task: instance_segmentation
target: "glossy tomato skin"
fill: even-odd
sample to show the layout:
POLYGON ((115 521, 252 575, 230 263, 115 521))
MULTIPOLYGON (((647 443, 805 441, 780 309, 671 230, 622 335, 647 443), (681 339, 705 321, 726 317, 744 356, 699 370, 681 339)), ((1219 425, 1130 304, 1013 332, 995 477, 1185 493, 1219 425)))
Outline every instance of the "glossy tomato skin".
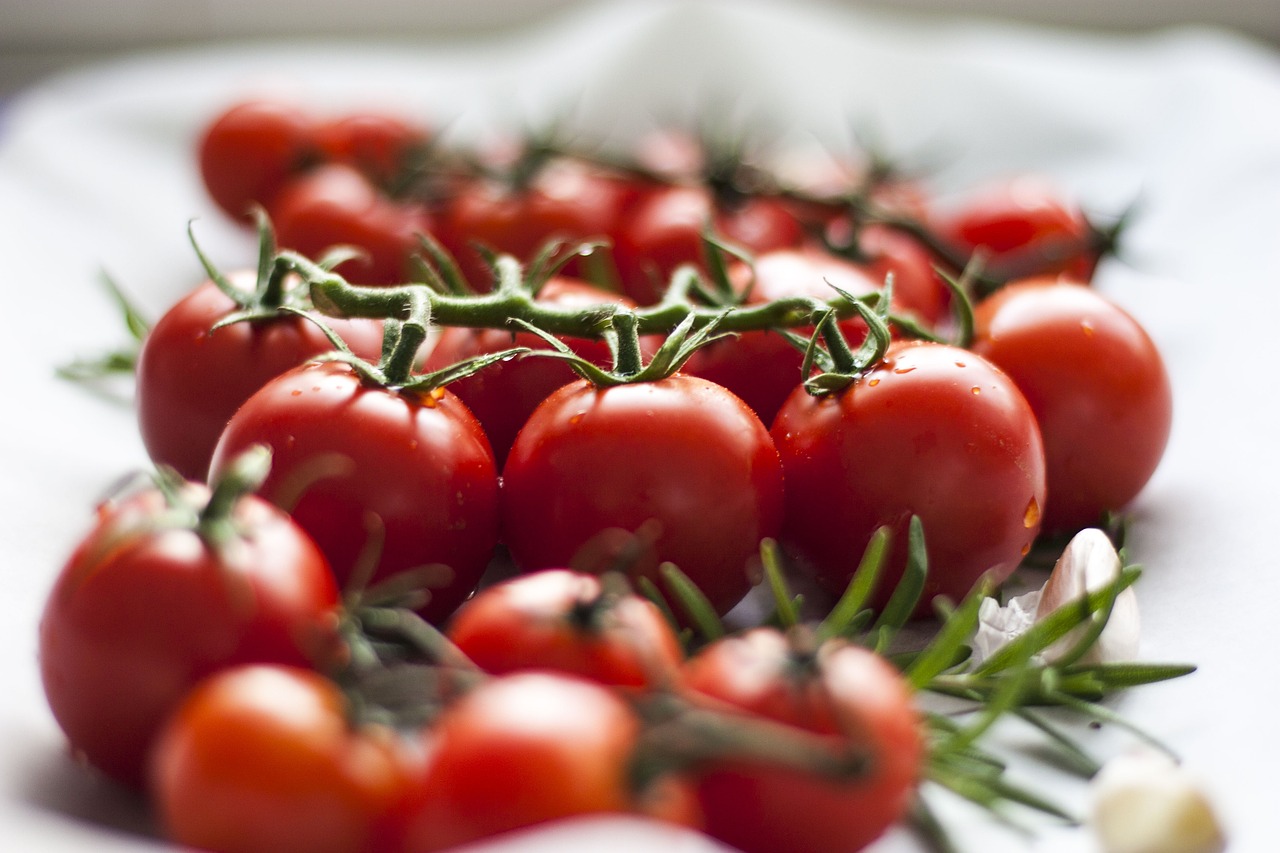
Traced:
POLYGON ((763 538, 776 536, 782 513, 782 482, 778 456, 764 426, 745 404, 719 385, 679 373, 663 380, 598 389, 581 380, 558 389, 538 408, 517 437, 503 471, 503 526, 505 541, 517 565, 526 570, 590 564, 589 553, 608 550, 610 537, 649 528, 655 537, 643 547, 631 572, 654 578, 659 562, 672 561, 691 577, 721 613, 728 611, 751 587, 749 570, 763 538))
POLYGON ((433 752, 422 786, 411 791, 403 804, 404 852, 441 850, 551 820, 591 814, 643 814, 686 823, 693 820, 692 795, 687 784, 675 779, 671 788, 636 789, 632 763, 641 728, 639 719, 625 700, 608 687, 566 675, 544 672, 524 672, 493 679, 475 688, 447 708, 433 726, 433 752))
POLYGON ((306 113, 290 105, 275 101, 255 100, 234 104, 206 127, 197 145, 197 159, 203 183, 215 203, 231 217, 248 222, 253 205, 269 206, 279 192, 292 177, 304 169, 315 155, 312 140, 313 121, 306 113))
POLYGON ((151 762, 151 788, 166 838, 182 846, 221 853, 256 853, 268 850, 283 853, 359 853, 387 849, 391 813, 404 789, 420 778, 425 751, 391 730, 375 727, 355 728, 348 720, 349 709, 340 688, 318 673, 287 667, 255 665, 226 670, 195 686, 160 735, 151 762))
POLYGON ((480 244, 528 263, 552 239, 575 243, 606 238, 614 232, 619 217, 633 194, 625 182, 579 163, 558 159, 543 166, 525 186, 515 187, 496 182, 478 181, 463 189, 446 203, 440 215, 439 238, 454 256, 469 283, 477 290, 489 290, 493 277, 474 244, 480 244))
POLYGON ((483 589, 461 607, 449 624, 448 637, 468 658, 489 673, 501 674, 530 669, 543 669, 574 674, 593 681, 624 688, 645 689, 670 686, 675 680, 683 659, 680 643, 664 615, 652 602, 633 593, 607 594, 599 576, 563 569, 546 569, 506 580, 483 589))
MULTIPOLYGON (((112 777, 129 785, 142 784, 147 751, 160 725, 197 680, 237 663, 270 662, 302 666, 327 665, 336 643, 338 593, 326 561, 312 541, 283 512, 253 496, 241 498, 233 516, 240 535, 220 549, 209 546, 191 527, 173 524, 171 511, 158 491, 150 490, 101 506, 95 526, 76 548, 56 581, 40 623, 40 666, 46 697, 74 752, 112 777)), ((203 495, 194 484, 187 493, 203 495)))
POLYGON ((273 448, 273 469, 258 493, 269 500, 291 507, 293 518, 312 535, 329 560, 341 584, 348 583, 366 548, 381 536, 374 581, 414 568, 438 565, 448 568, 430 589, 431 599, 420 612, 431 621, 444 620, 475 587, 496 548, 498 523, 498 480, 491 450, 478 422, 454 395, 443 389, 425 393, 392 391, 363 382, 348 365, 333 362, 311 364, 281 375, 254 394, 233 416, 216 449, 210 468, 213 477, 247 446, 260 443, 273 448))
MULTIPOLYGON (((489 439, 499 466, 503 464, 517 433, 537 407, 552 391, 577 379, 577 375, 567 363, 556 358, 530 357, 498 362, 471 376, 450 383, 450 388, 472 411, 480 421, 489 439)), ((423 372, 437 370, 465 359, 514 347, 525 347, 535 350, 551 349, 545 340, 531 332, 513 332, 497 329, 474 329, 462 327, 444 328, 423 366, 423 372)), ((542 287, 536 297, 539 303, 562 308, 584 308, 611 303, 632 306, 629 300, 579 280, 566 277, 554 277, 542 287)), ((605 341, 582 338, 560 337, 562 341, 579 356, 605 369, 612 368, 612 355, 605 341)), ((647 335, 641 341, 643 354, 650 355, 660 346, 661 340, 647 335)))
POLYGON ((1122 509, 1140 492, 1159 464, 1171 429, 1172 397, 1169 379, 1159 352, 1148 334, 1132 316, 1090 287, 1068 281, 1041 278, 1010 285, 983 301, 975 311, 975 338, 971 347, 1006 371, 1027 398, 1039 424, 1045 445, 1048 493, 1044 516, 1045 529, 1062 533, 1098 523, 1104 511, 1122 509))
POLYGON ((386 196, 360 170, 343 163, 327 163, 290 182, 279 194, 270 207, 279 244, 309 257, 318 257, 327 250, 339 245, 355 246, 366 254, 340 264, 337 270, 354 283, 369 285, 399 284, 412 279, 411 258, 420 251, 418 234, 432 231, 428 212, 416 205, 399 203, 386 196))
POLYGON ((698 791, 708 834, 747 853, 838 853, 862 849, 907 814, 920 778, 924 746, 921 723, 903 678, 886 660, 867 649, 837 641, 828 642, 809 654, 799 654, 785 635, 771 628, 759 628, 710 644, 686 664, 685 682, 691 696, 709 698, 723 708, 747 713, 866 748, 870 761, 867 777, 854 780, 834 780, 797 770, 768 767, 742 759, 708 764, 699 775, 698 791))
MULTIPOLYGON (((804 355, 779 334, 767 330, 742 333, 703 347, 693 355, 683 371, 723 385, 749 404, 765 424, 771 424, 783 402, 805 377, 800 373, 804 355)), ((753 305, 796 296, 828 301, 838 295, 833 286, 856 296, 866 295, 879 290, 884 284, 884 274, 878 267, 858 264, 835 256, 817 247, 782 249, 760 254, 751 265, 735 264, 729 273, 736 289, 747 293, 746 304, 753 305)), ((866 324, 857 317, 841 322, 841 330, 854 347, 866 336, 866 324)), ((793 330, 805 336, 813 333, 810 326, 793 330)), ((903 305, 895 290, 895 305, 903 305)))
POLYGON ((921 517, 929 559, 929 576, 921 601, 922 611, 937 593, 959 601, 985 573, 998 583, 1007 578, 1028 551, 1039 530, 1046 496, 1044 450, 1033 412, 1009 377, 977 354, 951 346, 921 342, 893 343, 883 361, 838 394, 814 398, 801 388, 785 402, 772 428, 786 477, 787 503, 784 540, 832 594, 843 592, 874 530, 883 525, 892 527, 894 542, 880 583, 879 600, 882 605, 905 567, 908 523, 912 513, 921 517))
POLYGON ((749 198, 733 207, 718 207, 710 190, 704 187, 674 186, 648 192, 627 211, 615 234, 614 251, 624 292, 638 304, 647 305, 658 301, 667 287, 672 273, 683 264, 703 265, 704 261, 703 234, 710 228, 720 237, 749 251, 760 253, 800 245, 804 233, 788 207, 780 200, 764 197, 749 198))
MULTIPOLYGON (((212 283, 207 281, 170 308, 154 325, 143 342, 136 368, 136 408, 142 440, 153 462, 173 467, 186 479, 204 481, 217 440, 230 417, 247 398, 270 379, 334 348, 317 324, 291 314, 265 320, 235 323, 213 330, 215 325, 239 309, 235 302, 212 283)), ((325 320, 356 353, 375 358, 381 350, 382 326, 377 321, 333 319, 325 320)), ((253 287, 254 273, 231 274, 229 281, 247 291, 253 287)))

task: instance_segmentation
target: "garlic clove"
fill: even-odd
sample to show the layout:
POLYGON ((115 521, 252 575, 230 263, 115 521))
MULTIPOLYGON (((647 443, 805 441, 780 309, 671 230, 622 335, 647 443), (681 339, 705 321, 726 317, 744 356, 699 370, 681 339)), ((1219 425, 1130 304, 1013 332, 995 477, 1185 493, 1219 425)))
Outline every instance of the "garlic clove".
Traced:
POLYGON ((1146 748, 1118 756, 1107 763, 1092 781, 1093 801, 1090 820, 1104 853, 1220 853, 1227 847, 1224 830, 1209 799, 1192 774, 1163 753, 1146 748))
MULTIPOLYGON (((1120 574, 1122 568, 1119 556, 1109 537, 1099 529, 1087 528, 1076 534, 1067 545, 1047 580, 1036 608, 1035 618, 1040 619, 1059 608, 1113 583, 1120 574)), ((1079 660, 1084 664, 1135 660, 1139 651, 1140 621, 1136 596, 1131 586, 1118 595, 1106 626, 1096 642, 1079 660)), ((1089 625, 1081 625, 1046 649, 1043 656, 1051 663, 1069 652, 1089 629, 1089 625)))

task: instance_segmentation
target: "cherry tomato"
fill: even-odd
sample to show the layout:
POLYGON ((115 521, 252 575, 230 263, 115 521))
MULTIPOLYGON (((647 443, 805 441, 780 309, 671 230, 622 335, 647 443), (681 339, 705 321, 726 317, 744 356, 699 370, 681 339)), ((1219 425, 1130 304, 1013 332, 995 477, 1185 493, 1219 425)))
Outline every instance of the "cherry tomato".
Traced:
POLYGON ((744 403, 719 385, 677 373, 663 380, 598 389, 581 380, 558 389, 535 411, 517 437, 503 472, 503 520, 505 541, 517 565, 525 569, 571 566, 594 551, 608 550, 618 534, 654 528, 653 540, 642 543, 631 572, 655 577, 659 562, 672 561, 699 586, 717 609, 724 613, 741 599, 751 586, 749 570, 762 538, 776 535, 782 512, 781 470, 766 428, 744 403))
POLYGON ((799 388, 784 404, 771 430, 783 463, 788 499, 783 539, 833 595, 844 590, 874 530, 888 524, 894 532, 894 543, 880 583, 880 604, 897 583, 906 561, 907 525, 913 513, 921 518, 927 546, 929 573, 920 607, 940 593, 959 601, 985 573, 997 583, 1007 578, 1026 554, 1039 531, 1046 493, 1043 443, 1031 407, 1011 380, 983 357, 957 347, 921 342, 893 343, 884 359, 839 393, 816 397, 799 388))
POLYGON ((48 599, 40 626, 40 665, 47 701, 76 754, 118 780, 135 786, 142 781, 146 753, 158 728, 190 688, 204 676, 236 663, 326 664, 336 638, 338 593, 327 563, 310 538, 281 511, 254 496, 241 497, 221 528, 229 539, 201 526, 199 515, 209 493, 201 486, 188 484, 173 505, 157 488, 148 489, 102 504, 94 526, 65 564, 48 599))
POLYGON ((631 708, 613 689, 559 673, 525 672, 497 678, 477 687, 450 706, 434 723, 432 758, 422 785, 411 792, 405 803, 406 851, 436 851, 516 829, 571 816, 607 813, 637 813, 686 822, 691 820, 692 794, 686 783, 674 778, 654 787, 637 786, 633 765, 641 723, 631 708))
POLYGON ((473 244, 480 244, 527 262, 552 238, 574 243, 603 238, 614 232, 616 223, 631 194, 624 182, 571 160, 553 160, 539 169, 526 185, 515 187, 498 182, 478 181, 448 201, 440 217, 440 241, 452 252, 466 278, 477 290, 488 290, 493 278, 473 244))
POLYGON ((256 100, 236 104, 220 115, 205 129, 198 143, 197 153, 200 171, 205 187, 216 204, 231 217, 248 221, 253 205, 269 206, 290 178, 300 172, 315 158, 312 142, 313 121, 306 113, 289 105, 274 101, 256 100))
POLYGON ((343 585, 351 579, 363 556, 376 560, 375 581, 416 567, 439 566, 444 573, 430 589, 431 599, 421 611, 431 621, 443 620, 474 589, 496 548, 498 521, 498 478, 491 450, 478 422, 455 396, 443 388, 430 392, 394 391, 365 382, 346 363, 315 363, 287 372, 263 386, 234 414, 217 446, 210 469, 214 477, 245 447, 260 443, 273 448, 273 469, 259 492, 267 499, 289 507, 295 520, 316 539, 343 585))
POLYGON ((412 164, 413 157, 425 147, 429 139, 429 133, 426 128, 389 113, 371 112, 348 113, 320 124, 312 131, 316 146, 326 160, 346 164, 356 168, 376 185, 388 189, 401 177, 412 164))
POLYGON ((1172 404, 1169 379, 1156 345, 1137 321, 1107 298, 1081 284, 1039 278, 1008 286, 982 302, 975 312, 975 338, 971 347, 1007 372, 1026 397, 1037 418, 1045 446, 1048 493, 1043 522, 1046 530, 1067 531, 1098 523, 1103 511, 1121 509, 1140 492, 1160 462, 1171 428, 1172 404))
POLYGON ((708 833, 746 853, 837 853, 862 849, 905 815, 920 779, 924 745, 921 725, 904 679, 885 659, 862 647, 834 640, 809 651, 798 650, 780 631, 760 627, 710 644, 688 662, 685 673, 688 690, 742 711, 822 735, 830 735, 866 748, 869 760, 867 776, 853 780, 831 779, 811 772, 767 766, 741 758, 712 763, 699 775, 698 790, 708 833))
MULTIPOLYGON (((804 355, 779 334, 767 331, 747 332, 707 345, 695 353, 683 370, 725 386, 749 404, 765 424, 770 424, 784 401, 804 378, 801 369, 804 355)), ((782 249, 764 253, 751 264, 735 264, 729 274, 736 289, 748 292, 746 304, 759 304, 787 297, 804 296, 823 301, 838 296, 832 285, 857 297, 877 291, 884 285, 884 264, 860 265, 812 247, 800 249, 782 249)), ((895 288, 895 306, 920 314, 936 310, 927 300, 922 311, 907 299, 917 298, 908 286, 905 296, 895 288)), ((856 317, 842 322, 841 329, 854 345, 866 336, 866 325, 856 317)), ((793 330, 802 335, 812 334, 811 327, 793 330)))
POLYGON ((675 678, 683 658, 678 638, 660 610, 651 602, 630 592, 609 592, 597 576, 560 569, 547 569, 507 580, 481 590, 460 609, 449 626, 448 637, 476 664, 489 673, 499 674, 528 669, 547 669, 575 674, 601 683, 632 688, 667 687, 675 678))
POLYGON ((419 250, 418 234, 431 231, 430 218, 425 210, 415 205, 396 202, 383 194, 356 168, 340 163, 331 163, 319 167, 289 183, 279 194, 270 208, 280 245, 314 257, 337 245, 350 245, 366 253, 343 263, 337 269, 353 282, 370 285, 403 283, 412 279, 411 259, 419 250))
POLYGON ((346 698, 337 686, 317 673, 288 667, 256 665, 226 670, 201 683, 187 696, 158 739, 151 763, 151 788, 165 835, 180 846, 224 853, 289 853, 359 853, 387 849, 391 834, 389 816, 405 788, 420 778, 424 750, 388 728, 352 725, 346 698))
MULTIPOLYGON (((451 383, 449 387, 477 416, 489 438, 499 465, 503 464, 517 433, 537 406, 554 390, 576 379, 577 375, 567 363, 553 358, 521 358, 489 365, 482 371, 451 383)), ((445 328, 424 364, 423 371, 433 371, 478 355, 495 352, 515 346, 546 350, 550 346, 535 333, 459 327, 445 328)), ((543 286, 536 297, 539 302, 564 308, 583 308, 612 302, 627 306, 633 305, 623 297, 571 278, 554 277, 543 286)), ((612 367, 612 355, 605 341, 580 338, 561 338, 579 356, 606 369, 612 367)), ((646 336, 642 341, 642 352, 652 354, 661 342, 646 336)))
MULTIPOLYGON (((188 480, 204 480, 215 445, 230 416, 255 391, 272 378, 334 348, 317 325, 292 313, 212 328, 240 308, 212 282, 205 282, 169 309, 150 330, 141 348, 136 368, 136 407, 142 439, 152 461, 173 467, 188 480)), ((381 350, 381 322, 330 318, 325 320, 357 354, 375 359, 381 350)), ((254 274, 246 271, 228 276, 230 283, 249 292, 253 288, 254 274)))
POLYGON ((709 189, 703 187, 673 186, 647 193, 629 210, 616 232, 614 250, 624 291, 640 305, 656 303, 666 288, 672 272, 682 264, 703 264, 703 234, 710 227, 719 236, 750 251, 761 253, 800 245, 803 237, 802 229, 783 201, 765 197, 750 197, 733 205, 718 205, 709 189))
POLYGON ((1002 184, 991 186, 969 198, 959 209, 939 217, 935 224, 942 236, 965 256, 979 250, 985 251, 983 274, 1003 281, 1051 273, 1067 273, 1082 281, 1090 280, 1098 262, 1103 241, 1079 208, 1063 199, 1060 193, 1044 179, 1034 176, 1024 176, 1002 184))

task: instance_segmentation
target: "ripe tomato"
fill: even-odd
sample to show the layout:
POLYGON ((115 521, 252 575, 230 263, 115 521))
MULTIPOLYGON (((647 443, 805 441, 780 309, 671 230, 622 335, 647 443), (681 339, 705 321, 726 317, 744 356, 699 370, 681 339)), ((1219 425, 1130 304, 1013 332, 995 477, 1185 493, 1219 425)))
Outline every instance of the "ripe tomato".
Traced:
POLYGON ((307 114, 287 104, 271 101, 257 100, 235 104, 209 124, 199 139, 197 153, 200 172, 207 191, 218 206, 233 218, 248 221, 253 204, 269 206, 290 178, 303 170, 316 157, 312 142, 313 121, 307 114))
POLYGON ((1097 523, 1104 511, 1121 509, 1138 494, 1158 466, 1171 429, 1172 403, 1169 379, 1156 346, 1137 321, 1104 296, 1080 284, 1051 279, 1036 279, 1005 287, 979 305, 975 313, 975 337, 971 348, 1006 371, 1024 394, 1036 416, 1044 440, 1048 491, 1043 524, 1048 531, 1067 531, 1097 523))
POLYGON ((803 237, 802 229, 783 201, 765 197, 750 197, 733 206, 719 205, 706 187, 673 186, 651 191, 638 200, 620 223, 614 239, 614 250, 624 291, 639 305, 657 303, 665 290, 673 271, 682 264, 703 264, 703 234, 710 227, 721 237, 750 251, 763 253, 771 250, 799 246, 803 237))
MULTIPOLYGON (((783 402, 802 380, 803 354, 780 335, 767 331, 745 332, 700 348, 690 360, 683 371, 721 384, 747 402, 765 424, 771 424, 783 402)), ((773 250, 757 257, 751 265, 739 263, 732 266, 729 277, 738 291, 750 289, 745 303, 756 304, 794 296, 805 296, 825 301, 838 295, 831 285, 858 296, 881 290, 887 268, 882 260, 868 265, 856 264, 815 247, 773 250)), ((895 287, 895 307, 918 315, 936 311, 930 297, 922 299, 908 287, 902 293, 895 287)), ((866 325, 856 316, 841 323, 842 332, 856 345, 866 334, 866 325)), ((809 327, 795 330, 806 335, 813 331, 809 327)))
POLYGON ((317 673, 287 667, 256 665, 226 670, 195 686, 159 736, 151 763, 151 787, 165 835, 178 845, 223 853, 261 853, 265 851, 308 853, 360 853, 385 849, 389 839, 388 816, 404 789, 420 776, 423 750, 392 730, 375 726, 356 728, 349 720, 347 701, 338 686, 317 673))
MULTIPOLYGON (((174 467, 185 479, 204 480, 215 445, 230 416, 254 392, 272 378, 334 348, 316 324, 291 313, 267 319, 233 323, 213 330, 215 325, 240 309, 238 305, 212 282, 205 282, 169 309, 150 330, 141 347, 136 368, 136 408, 142 439, 153 462, 174 467)), ((326 320, 358 355, 376 358, 381 350, 382 328, 377 321, 333 319, 326 320)), ((227 277, 233 285, 251 292, 255 274, 246 271, 227 277)))
POLYGON ((441 211, 438 237, 454 256, 467 280, 476 290, 487 290, 492 284, 492 274, 472 244, 481 244, 524 261, 531 259, 552 238, 575 244, 612 235, 621 212, 631 196, 631 190, 619 179, 571 160, 559 159, 543 165, 525 185, 514 187, 500 182, 476 181, 449 200, 441 211))
MULTIPOLYGON (((577 375, 567 363, 554 358, 521 358, 492 364, 477 373, 451 383, 449 387, 472 411, 481 422, 490 441, 499 466, 503 464, 517 433, 533 411, 552 391, 576 379, 577 375)), ((496 352, 515 346, 539 350, 549 349, 548 344, 535 333, 459 327, 445 328, 424 364, 423 372, 436 370, 478 355, 496 352)), ((579 280, 555 276, 543 286, 536 297, 539 302, 564 308, 581 308, 613 302, 626 306, 632 305, 625 297, 602 290, 579 280)), ((612 355, 605 341, 580 338, 562 338, 568 347, 581 357, 607 369, 612 366, 612 355)), ((659 340, 647 337, 642 340, 642 352, 652 354, 660 344, 659 340)))
POLYGON ((422 785, 412 790, 404 805, 405 851, 440 850, 523 827, 571 816, 606 813, 641 813, 678 822, 692 821, 692 793, 685 782, 672 778, 638 788, 633 766, 641 724, 633 710, 616 692, 604 686, 562 674, 527 672, 496 678, 472 690, 444 711, 434 724, 432 756, 422 785))
POLYGON ((784 634, 769 628, 759 628, 712 643, 687 662, 685 675, 688 690, 742 711, 822 735, 830 735, 866 748, 870 760, 867 777, 854 780, 830 779, 817 774, 731 759, 711 764, 698 775, 698 791, 708 834, 747 853, 836 853, 860 850, 904 816, 911 803, 920 777, 924 747, 922 729, 905 681, 885 659, 866 649, 839 641, 828 642, 812 651, 798 651, 784 634))
POLYGON ((410 260, 419 250, 418 234, 431 231, 430 218, 425 210, 415 205, 396 202, 383 194, 356 168, 340 163, 329 163, 291 181, 278 195, 270 207, 280 245, 314 257, 337 245, 351 245, 366 253, 343 263, 338 269, 352 282, 370 285, 402 283, 412 278, 410 260))
POLYGON ((695 377, 675 374, 663 380, 598 389, 581 379, 557 390, 533 414, 515 441, 503 472, 503 526, 505 541, 516 563, 525 570, 575 565, 574 559, 608 546, 611 536, 657 525, 654 539, 644 544, 631 572, 655 578, 659 562, 672 561, 695 582, 720 612, 727 612, 751 587, 749 570, 762 539, 776 535, 782 512, 781 467, 766 428, 744 403, 722 387, 695 377))
POLYGON ((912 514, 920 516, 927 544, 929 575, 920 606, 939 593, 959 601, 985 572, 997 583, 1007 578, 1028 551, 1039 530, 1046 495, 1044 450, 1033 412, 1013 382, 983 357, 956 347, 919 341, 893 343, 884 359, 839 393, 815 398, 800 388, 785 402, 771 430, 783 463, 787 494, 784 540, 832 594, 839 594, 847 584, 873 532, 882 525, 892 526, 895 541, 879 585, 882 604, 905 567, 908 523, 912 514))
POLYGON ((448 576, 439 578, 422 613, 428 620, 441 621, 474 589, 496 547, 498 522, 498 480, 492 453, 477 420, 455 396, 443 388, 431 392, 395 391, 364 382, 348 364, 314 363, 282 374, 254 394, 232 417, 216 449, 210 469, 213 477, 247 446, 260 443, 273 448, 273 469, 259 492, 267 499, 290 507, 295 520, 314 537, 343 584, 351 578, 364 550, 378 543, 378 528, 384 533, 379 550, 370 555, 377 559, 375 580, 410 569, 440 565, 448 576))
POLYGON ((327 161, 347 164, 357 169, 379 187, 388 189, 411 167, 414 156, 425 148, 430 135, 426 128, 389 113, 373 112, 357 112, 319 123, 313 132, 316 147, 327 161))
POLYGON ((599 577, 563 569, 549 569, 507 580, 481 590, 460 608, 449 626, 448 637, 485 672, 499 674, 528 669, 547 669, 570 673, 605 684, 637 688, 669 686, 682 663, 682 651, 675 633, 659 609, 650 601, 634 594, 607 591, 599 577))
POLYGON ((1034 176, 1023 176, 1002 184, 992 186, 968 199, 959 209, 939 216, 934 223, 943 238, 965 257, 980 249, 986 252, 983 269, 984 275, 1004 281, 1051 273, 1066 273, 1081 281, 1091 280, 1105 241, 1077 206, 1063 200, 1059 192, 1044 179, 1034 176))
POLYGON ((240 497, 230 515, 234 537, 223 542, 201 527, 198 515, 209 495, 202 485, 184 486, 176 506, 154 487, 99 506, 96 524, 73 552, 54 585, 40 624, 40 665, 47 701, 76 754, 118 780, 135 786, 142 781, 146 753, 158 728, 188 690, 204 676, 239 662, 324 663, 336 640, 338 593, 327 563, 310 538, 284 514, 256 496, 240 497))

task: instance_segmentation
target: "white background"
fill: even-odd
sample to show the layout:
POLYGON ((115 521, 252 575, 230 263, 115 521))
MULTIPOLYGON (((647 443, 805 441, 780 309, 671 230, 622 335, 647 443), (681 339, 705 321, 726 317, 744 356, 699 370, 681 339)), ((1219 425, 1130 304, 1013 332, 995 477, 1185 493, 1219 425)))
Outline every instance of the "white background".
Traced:
MULTIPOLYGON (((10 359, 0 426, 0 566, 0 656, 6 683, 0 702, 0 821, 6 850, 146 850, 145 816, 136 804, 69 764, 41 696, 35 665, 35 627, 45 592, 103 488, 144 461, 126 401, 54 382, 54 365, 117 342, 119 335, 96 279, 105 267, 155 315, 199 277, 183 231, 192 215, 212 257, 228 265, 250 260, 248 240, 221 219, 204 198, 191 165, 191 143, 202 122, 221 104, 265 87, 330 107, 381 100, 422 115, 452 119, 459 132, 537 117, 574 100, 585 125, 626 134, 669 105, 708 90, 734 97, 785 126, 839 141, 852 122, 874 130, 887 149, 939 165, 934 186, 946 192, 1011 172, 1044 171, 1098 213, 1116 212, 1136 196, 1143 202, 1121 262, 1104 266, 1098 286, 1138 315, 1165 352, 1175 384, 1175 430, 1164 465, 1134 508, 1133 556, 1148 569, 1139 586, 1146 659, 1198 663, 1194 677, 1117 698, 1114 707, 1173 744, 1218 800, 1239 851, 1271 851, 1280 829, 1274 802, 1276 663, 1274 616, 1280 585, 1275 543, 1277 456, 1275 439, 1280 281, 1280 64, 1275 50, 1216 30, 1182 29, 1141 36, 1100 36, 804 6, 726 2, 603 5, 530 31, 462 41, 241 42, 136 53, 48 80, 10 100, 0 112, 0 241, 6 269, 0 332, 10 359)), ((960 809, 947 810, 970 850, 1091 851, 1088 834, 1044 825, 1032 839, 1009 834, 960 809)), ((1024 756, 1015 760, 1015 772, 1083 809, 1084 790, 1024 756)), ((611 823, 609 841, 635 850, 681 847, 611 823)), ((522 840, 518 849, 600 850, 599 837, 575 836, 576 842, 522 840)), ((1110 730, 1088 735, 1100 758, 1126 747, 1130 739, 1110 730)), ((897 833, 875 848, 882 853, 915 850, 909 838, 897 833)), ((1023 735, 1012 729, 1003 740, 1016 756, 1023 735)))

